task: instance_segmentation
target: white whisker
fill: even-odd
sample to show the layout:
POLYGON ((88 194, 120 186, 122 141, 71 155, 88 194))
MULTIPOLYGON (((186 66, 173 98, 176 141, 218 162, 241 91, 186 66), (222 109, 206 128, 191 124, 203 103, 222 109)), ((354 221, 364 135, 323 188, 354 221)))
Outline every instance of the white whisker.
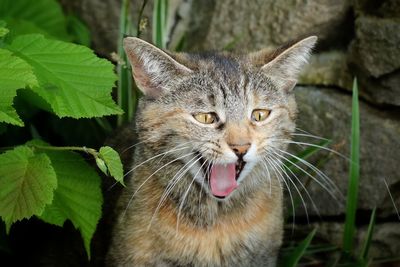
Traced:
POLYGON ((177 158, 165 164, 161 167, 159 168, 155 171, 149 176, 145 179, 145 180, 137 189, 131 197, 124 212, 123 216, 125 216, 127 210, 130 204, 134 197, 148 180, 152 177, 159 171, 169 165, 183 158, 191 155, 196 153, 197 152, 192 152, 177 158))
MULTIPOLYGON (((184 195, 180 205, 178 211, 177 219, 176 232, 178 232, 179 223, 180 219, 181 211, 183 207, 183 205, 190 190, 192 185, 200 171, 201 171, 201 169, 206 162, 203 162, 199 169, 193 178, 189 186, 184 195)), ((202 157, 200 156, 195 162, 195 163, 199 161, 202 157)))
POLYGON ((388 184, 387 183, 385 178, 383 179, 385 184, 391 200, 393 204, 395 210, 399 220, 400 220, 400 215, 394 200, 389 188, 388 184))
MULTIPOLYGON (((310 168, 319 175, 322 179, 324 181, 334 189, 339 194, 341 198, 345 198, 344 197, 340 190, 336 185, 337 184, 333 183, 331 179, 316 167, 312 164, 305 160, 286 151, 280 149, 276 149, 278 150, 282 153, 283 153, 296 159, 305 165, 310 168)), ((284 155, 279 155, 282 157, 286 159, 287 158, 282 156, 284 155)))
MULTIPOLYGON (((315 144, 303 142, 295 141, 284 139, 283 139, 279 141, 281 141, 284 143, 294 144, 301 145, 309 146, 314 147, 331 152, 332 153, 341 157, 346 160, 351 162, 351 159, 350 159, 346 156, 341 153, 329 148, 315 144)), ((279 140, 278 138, 277 140, 279 140)))
POLYGON ((196 162, 196 160, 200 157, 196 156, 198 157, 195 156, 186 163, 177 172, 167 185, 163 193, 160 198, 159 202, 153 214, 149 224, 148 229, 149 230, 154 219, 157 213, 162 206, 164 202, 168 196, 175 186, 180 180, 187 172, 196 162), (186 168, 185 167, 193 162, 194 161, 195 161, 193 164, 186 168))
POLYGON ((162 156, 171 152, 173 152, 183 150, 188 148, 190 147, 181 147, 183 148, 178 148, 169 150, 165 152, 163 152, 152 157, 140 163, 127 172, 124 176, 124 177, 128 175, 128 174, 144 164, 154 159, 162 156))
MULTIPOLYGON (((319 211, 307 189, 303 184, 296 174, 288 167, 281 161, 279 162, 281 162, 283 166, 282 167, 289 171, 296 180, 298 182, 305 192, 310 200, 313 207, 317 213, 319 217, 320 215, 319 211)), ((273 151, 271 152, 277 156, 282 157, 277 152, 273 151)), ((308 216, 307 219, 308 221, 308 216)))
POLYGON ((281 160, 277 159, 274 160, 277 161, 277 164, 276 164, 285 175, 294 187, 297 193, 298 193, 302 203, 305 210, 307 221, 309 225, 309 217, 307 207, 303 197, 302 197, 301 193, 296 185, 292 180, 288 174, 282 166, 283 164, 281 160))
POLYGON ((325 141, 329 141, 331 140, 322 137, 309 134, 295 133, 291 133, 292 136, 299 136, 308 137, 321 140, 325 141))
POLYGON ((298 169, 300 170, 316 182, 331 195, 331 197, 337 201, 339 201, 338 200, 334 194, 323 184, 316 178, 308 172, 302 168, 297 164, 293 162, 285 157, 281 155, 279 156, 286 161, 293 165, 298 169))
POLYGON ((134 144, 124 149, 121 153, 122 154, 129 150, 130 149, 138 145, 148 141, 153 138, 156 138, 153 136, 149 138, 134 144))
POLYGON ((278 175, 277 177, 279 180, 278 176, 282 177, 281 178, 281 179, 284 183, 285 184, 289 194, 291 202, 292 208, 293 217, 292 224, 292 231, 294 231, 295 217, 295 210, 293 198, 292 194, 287 182, 285 180, 282 174, 280 173, 275 164, 272 160, 269 159, 268 154, 267 156, 263 158, 268 162, 269 162, 270 166, 274 169, 275 173, 278 175))

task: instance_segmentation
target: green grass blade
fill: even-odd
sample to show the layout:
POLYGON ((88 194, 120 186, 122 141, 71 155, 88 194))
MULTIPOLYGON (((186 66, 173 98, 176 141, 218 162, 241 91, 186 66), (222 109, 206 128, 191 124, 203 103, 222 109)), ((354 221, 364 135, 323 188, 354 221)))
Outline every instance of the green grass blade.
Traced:
POLYGON ((122 2, 119 25, 118 53, 119 58, 120 56, 120 61, 117 66, 118 80, 118 104, 125 114, 119 115, 117 123, 119 127, 133 118, 132 87, 132 76, 129 69, 126 55, 123 46, 123 40, 125 36, 130 34, 130 19, 129 12, 130 0, 123 0, 122 2))
POLYGON ((153 17, 153 27, 152 31, 153 35, 153 43, 158 47, 164 49, 166 48, 166 28, 167 20, 168 4, 168 0, 155 0, 154 2, 153 17))
POLYGON ((357 80, 354 79, 353 86, 352 109, 351 143, 351 151, 350 174, 349 179, 347 199, 346 210, 346 216, 344 229, 343 242, 343 250, 348 253, 353 253, 353 247, 355 231, 355 223, 357 204, 358 193, 359 175, 359 158, 360 136, 360 126, 358 92, 357 80))
POLYGON ((311 242, 316 233, 316 229, 314 229, 314 230, 310 232, 306 238, 294 249, 292 253, 288 255, 283 259, 283 263, 279 266, 284 267, 293 267, 297 266, 298 263, 301 258, 305 253, 311 242))
POLYGON ((368 227, 366 235, 361 251, 359 259, 361 260, 368 261, 368 255, 373 233, 375 224, 375 220, 376 208, 374 208, 372 212, 370 217, 370 221, 368 227))

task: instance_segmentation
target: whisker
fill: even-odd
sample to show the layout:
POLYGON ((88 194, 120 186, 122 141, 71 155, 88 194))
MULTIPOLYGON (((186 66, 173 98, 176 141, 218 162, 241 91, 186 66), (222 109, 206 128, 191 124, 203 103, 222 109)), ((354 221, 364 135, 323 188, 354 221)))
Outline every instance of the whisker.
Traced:
POLYGON ((267 172, 269 181, 269 194, 271 197, 272 193, 272 179, 271 175, 269 171, 269 169, 263 161, 260 161, 265 164, 263 164, 267 172))
POLYGON ((128 147, 121 152, 121 154, 125 153, 125 152, 134 147, 138 145, 148 141, 153 138, 154 138, 156 137, 152 136, 149 138, 134 144, 128 147))
POLYGON ((166 187, 154 212, 150 221, 148 228, 149 229, 157 213, 162 206, 164 202, 168 196, 175 186, 180 180, 187 172, 196 162, 195 162, 191 165, 185 169, 186 166, 190 164, 194 161, 198 159, 200 157, 196 156, 198 157, 194 157, 188 161, 185 165, 179 169, 172 179, 169 182, 166 187))
MULTIPOLYGON (((202 164, 192 180, 189 186, 184 195, 181 203, 178 210, 177 220, 176 231, 178 232, 179 223, 180 219, 181 212, 183 207, 183 205, 190 190, 192 185, 196 178, 199 173, 206 162, 202 162, 204 163, 202 164)), ((202 157, 201 155, 195 162, 195 163, 199 161, 202 157)))
POLYGON ((383 179, 388 192, 391 200, 395 209, 397 215, 399 220, 400 220, 400 215, 396 205, 393 197, 391 193, 388 185, 385 178, 383 179))
MULTIPOLYGON (((292 208, 293 217, 292 224, 292 231, 294 231, 295 217, 295 211, 293 197, 290 189, 287 182, 285 180, 283 176, 276 167, 274 162, 270 160, 268 156, 267 156, 263 158, 270 163, 270 165, 274 170, 277 175, 281 177, 281 179, 284 183, 285 184, 289 194, 291 202, 292 208)), ((277 178, 279 179, 278 176, 277 178)))
POLYGON ((295 128, 295 129, 300 132, 311 135, 313 135, 313 134, 309 132, 298 127, 295 128))
MULTIPOLYGON (((209 170, 212 163, 212 161, 210 161, 209 162, 206 169, 207 170, 206 173, 204 173, 205 176, 204 176, 202 181, 200 190, 199 195, 199 202, 198 204, 199 208, 200 208, 202 196, 203 189, 204 185, 204 181, 206 180, 206 176, 209 176, 209 172, 207 171, 209 170)), ((205 162, 209 161, 208 160, 206 158, 205 162)))
MULTIPOLYGON (((173 152, 183 150, 188 148, 190 147, 181 147, 183 148, 178 148, 169 150, 165 152, 163 152, 152 157, 142 162, 134 167, 125 174, 124 177, 126 176, 133 171, 144 164, 154 159, 162 156, 171 152, 173 152)), ((180 145, 176 146, 177 147, 180 145)))
MULTIPOLYGON (((310 200, 312 205, 314 209, 317 213, 319 217, 321 217, 318 209, 315 203, 312 198, 307 189, 303 184, 296 174, 280 160, 279 160, 282 164, 283 165, 282 167, 289 171, 296 180, 298 182, 305 192, 310 200)), ((272 153, 278 156, 280 156, 277 152, 273 151, 272 152, 272 153)), ((307 219, 308 221, 308 216, 307 219)))
POLYGON ((304 142, 295 141, 284 139, 283 139, 279 141, 281 141, 285 143, 301 145, 309 146, 314 147, 331 152, 332 153, 339 156, 344 159, 350 162, 352 160, 343 154, 332 149, 322 146, 315 144, 308 143, 304 142))
POLYGON ((331 195, 332 198, 339 202, 335 195, 323 184, 316 178, 308 172, 295 163, 285 157, 281 155, 280 156, 281 158, 290 163, 300 170, 316 182, 331 195))
POLYGON ((328 185, 332 186, 335 191, 339 194, 341 198, 345 198, 344 197, 340 190, 335 183, 333 183, 332 179, 331 179, 316 167, 314 165, 303 159, 286 151, 280 149, 276 149, 278 150, 282 153, 283 153, 292 157, 296 159, 305 165, 310 168, 320 176, 327 184, 328 185))
POLYGON ((159 171, 169 165, 185 157, 195 154, 197 152, 192 152, 177 158, 165 164, 161 167, 159 168, 155 171, 149 176, 148 176, 145 180, 137 189, 131 197, 124 212, 123 216, 125 216, 127 210, 130 204, 134 197, 148 180, 153 176, 159 171))
POLYGON ((308 223, 309 225, 309 217, 307 207, 303 197, 302 197, 301 193, 296 185, 285 170, 282 166, 283 164, 281 160, 277 159, 274 159, 277 161, 277 165, 282 171, 294 187, 297 192, 298 193, 304 208, 305 209, 306 217, 308 223))
POLYGON ((308 137, 321 140, 325 141, 329 141, 331 140, 318 136, 309 134, 295 133, 291 133, 292 136, 299 136, 308 137))
MULTIPOLYGON (((180 146, 185 145, 189 143, 193 143, 193 141, 189 141, 187 142, 181 143, 173 147, 172 149, 176 148, 180 146)), ((161 162, 167 155, 169 153, 164 154, 158 161, 157 164, 161 162)), ((171 151, 169 152, 173 152, 175 151, 171 151)))
MULTIPOLYGON (((172 150, 172 149, 166 152, 161 153, 154 156, 142 162, 138 165, 134 167, 130 170, 125 173, 123 177, 124 178, 136 169, 146 163, 154 159, 163 155, 165 155, 171 152, 182 150, 190 147, 182 147, 184 148, 175 149, 177 150, 172 150)), ((110 190, 120 182, 116 181, 107 189, 108 191, 110 190)), ((178 145, 173 148, 174 149, 181 145, 178 145)), ((184 144, 186 144, 185 142, 184 144)))

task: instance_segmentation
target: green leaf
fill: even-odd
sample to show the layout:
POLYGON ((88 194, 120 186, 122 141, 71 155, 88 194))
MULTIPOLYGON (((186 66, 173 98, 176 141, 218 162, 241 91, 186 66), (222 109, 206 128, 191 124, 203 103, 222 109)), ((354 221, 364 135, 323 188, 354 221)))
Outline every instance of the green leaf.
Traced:
POLYGON ((111 97, 111 91, 116 79, 116 76, 113 71, 113 66, 109 61, 96 57, 92 51, 86 47, 60 41, 46 39, 40 35, 25 35, 16 38, 8 48, 31 65, 36 75, 40 85, 31 89, 35 92, 50 104, 55 114, 61 117, 70 117, 74 118, 91 117, 98 117, 108 115, 119 114, 123 111, 115 104, 111 97))
POLYGON ((37 85, 37 81, 32 69, 26 62, 19 58, 15 56, 9 51, 4 49, 0 49, 0 122, 4 122, 20 126, 24 125, 23 121, 21 120, 15 110, 12 106, 14 97, 16 96, 17 89, 23 88, 27 86, 31 87, 37 85))
POLYGON ((49 159, 44 153, 39 153, 35 154, 31 148, 25 146, 21 146, 0 155, 0 214, 9 229, 12 223, 23 218, 29 218, 33 215, 38 215, 42 214, 46 204, 50 204, 53 199, 53 192, 57 185, 56 175, 49 159))
POLYGON ((90 257, 90 242, 96 228, 98 222, 101 216, 101 207, 103 202, 101 190, 101 183, 100 178, 92 167, 86 163, 82 157, 76 153, 68 151, 45 151, 50 159, 58 180, 58 186, 54 193, 54 199, 51 205, 48 205, 40 218, 49 223, 62 226, 67 219, 71 221, 76 228, 80 230, 87 253, 90 257))
POLYGON ((106 175, 109 175, 109 172, 106 164, 104 160, 98 157, 96 158, 95 159, 97 167, 106 175))
POLYGON ((359 174, 360 173, 359 164, 360 130, 358 92, 357 80, 354 78, 353 86, 352 109, 351 143, 351 151, 350 174, 348 188, 346 208, 346 215, 344 228, 343 243, 343 250, 348 253, 350 253, 353 251, 353 247, 355 231, 355 223, 357 204, 358 196, 359 174))
POLYGON ((66 31, 66 26, 65 17, 58 2, 54 0, 0 0, 0 18, 1 18, 8 22, 9 29, 13 32, 14 28, 18 28, 20 33, 37 33, 40 28, 40 32, 44 31, 57 38, 64 40, 68 40, 70 39, 66 31), (24 25, 29 27, 24 28, 24 25))
POLYGON ((99 151, 99 156, 105 163, 107 167, 109 174, 122 184, 124 184, 123 181, 123 168, 121 160, 119 154, 112 148, 108 146, 104 146, 106 147, 101 147, 99 151))
POLYGON ((302 256, 305 254, 306 250, 309 246, 316 232, 315 228, 313 231, 309 233, 307 237, 288 255, 285 256, 281 265, 279 266, 286 267, 293 267, 297 266, 298 263, 302 256))

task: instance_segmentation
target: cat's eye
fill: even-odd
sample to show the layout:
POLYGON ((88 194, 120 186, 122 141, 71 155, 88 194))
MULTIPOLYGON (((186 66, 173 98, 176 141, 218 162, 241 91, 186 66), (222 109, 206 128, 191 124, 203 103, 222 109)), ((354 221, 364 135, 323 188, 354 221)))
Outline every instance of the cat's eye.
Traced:
POLYGON ((257 110, 253 110, 251 117, 252 120, 258 122, 264 121, 269 115, 270 114, 270 110, 262 109, 255 109, 257 110))
POLYGON ((217 122, 217 115, 214 113, 198 113, 192 116, 199 122, 205 124, 211 124, 217 122))

